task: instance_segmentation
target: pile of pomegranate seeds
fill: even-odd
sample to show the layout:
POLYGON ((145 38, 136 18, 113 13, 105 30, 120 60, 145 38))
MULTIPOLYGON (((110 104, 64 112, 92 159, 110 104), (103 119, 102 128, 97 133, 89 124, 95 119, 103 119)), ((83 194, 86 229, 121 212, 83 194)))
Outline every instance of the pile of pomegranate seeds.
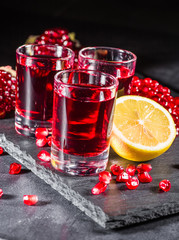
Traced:
POLYGON ((152 78, 146 78, 142 79, 138 78, 140 77, 134 76, 130 85, 129 86, 128 94, 133 95, 137 95, 149 98, 157 102, 163 106, 163 107, 169 111, 172 116, 176 126, 177 134, 178 136, 179 134, 179 97, 175 97, 171 96, 170 89, 161 85, 160 83, 155 80, 150 79, 152 78))
POLYGON ((159 187, 162 191, 167 192, 171 189, 171 184, 169 180, 166 179, 161 181, 160 180, 159 187))
POLYGON ((54 28, 45 30, 41 35, 36 38, 35 43, 38 44, 55 44, 61 46, 67 47, 72 49, 75 53, 75 66, 77 66, 78 57, 78 53, 81 48, 81 45, 78 40, 75 39, 75 33, 68 33, 70 32, 66 29, 60 27, 58 28, 54 28))
POLYGON ((46 128, 37 128, 35 132, 35 137, 38 138, 43 137, 47 137, 49 133, 48 134, 48 129, 46 128))
MULTIPOLYGON (((121 166, 116 164, 111 165, 110 169, 113 175, 116 176, 116 182, 125 183, 128 189, 132 190, 136 189, 139 185, 140 181, 142 183, 148 183, 152 182, 152 178, 150 174, 149 173, 152 169, 152 168, 151 164, 145 163, 141 163, 136 166, 133 164, 128 164, 126 168, 125 169, 121 166), (133 175, 137 174, 137 176, 133 175)), ((97 195, 102 193, 103 192, 107 189, 107 186, 110 182, 112 178, 111 173, 107 171, 102 171, 104 172, 99 173, 99 182, 93 187, 91 191, 93 195, 97 195)), ((162 180, 159 184, 159 188, 164 191, 166 192, 170 190, 171 186, 171 184, 169 180, 162 180)))
POLYGON ((5 115, 15 109, 15 102, 16 84, 15 71, 9 66, 5 66, 7 67, 0 67, 0 119, 5 117, 5 115))
POLYGON ((46 128, 37 128, 35 132, 36 141, 36 145, 39 147, 44 147, 47 143, 50 147, 51 145, 51 136, 47 136, 49 135, 48 129, 46 128))
POLYGON ((35 205, 38 201, 38 196, 36 195, 24 195, 23 198, 24 204, 31 206, 31 205, 35 205))
POLYGON ((12 163, 10 166, 9 173, 10 174, 14 175, 15 174, 19 174, 21 171, 21 164, 16 163, 12 163))
POLYGON ((4 154, 3 153, 3 149, 4 148, 0 147, 0 155, 4 154))
POLYGON ((43 32, 40 36, 38 36, 35 42, 37 44, 57 44, 61 46, 70 47, 68 48, 73 48, 74 44, 74 43, 71 39, 69 35, 69 31, 67 29, 61 28, 54 28, 52 29, 48 29, 43 32))
POLYGON ((112 178, 111 173, 107 171, 102 171, 104 172, 100 172, 99 175, 99 182, 93 187, 91 191, 93 195, 98 195, 105 191, 107 188, 107 186, 110 182, 112 178))

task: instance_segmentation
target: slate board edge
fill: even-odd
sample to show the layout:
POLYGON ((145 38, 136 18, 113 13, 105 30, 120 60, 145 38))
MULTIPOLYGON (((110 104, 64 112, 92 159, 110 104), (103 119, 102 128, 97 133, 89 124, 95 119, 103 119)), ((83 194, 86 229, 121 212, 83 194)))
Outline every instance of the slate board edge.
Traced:
MULTIPOLYGON (((21 151, 20 147, 7 139, 6 138, 4 134, 0 134, 0 146, 11 156, 22 164, 29 169, 36 175, 43 180, 62 195, 64 197, 69 201, 71 202, 89 217, 94 221, 104 228, 106 227, 106 222, 108 218, 108 217, 99 206, 94 205, 94 204, 86 199, 69 187, 62 181, 57 185, 54 180, 55 180, 55 173, 52 174, 52 172, 44 167, 44 166, 39 164, 37 167, 36 160, 32 158, 29 154, 24 151, 21 151)), ((58 176, 57 175, 59 181, 60 179, 59 174, 58 176)))

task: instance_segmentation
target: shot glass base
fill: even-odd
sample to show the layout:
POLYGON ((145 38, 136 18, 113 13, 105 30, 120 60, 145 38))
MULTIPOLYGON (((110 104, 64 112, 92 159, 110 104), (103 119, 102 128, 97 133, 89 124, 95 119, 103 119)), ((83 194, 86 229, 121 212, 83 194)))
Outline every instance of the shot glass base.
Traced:
POLYGON ((63 152, 56 149, 52 143, 51 156, 51 163, 54 168, 59 171, 65 173, 72 175, 81 176, 89 176, 98 174, 100 172, 105 170, 107 166, 109 153, 108 149, 104 151, 104 152, 97 156, 91 157, 87 157, 67 154, 63 152))
POLYGON ((18 134, 31 137, 35 137, 35 132, 37 128, 47 128, 49 132, 49 134, 51 134, 52 128, 52 124, 51 122, 35 120, 30 120, 18 114, 16 110, 15 117, 15 129, 18 134))

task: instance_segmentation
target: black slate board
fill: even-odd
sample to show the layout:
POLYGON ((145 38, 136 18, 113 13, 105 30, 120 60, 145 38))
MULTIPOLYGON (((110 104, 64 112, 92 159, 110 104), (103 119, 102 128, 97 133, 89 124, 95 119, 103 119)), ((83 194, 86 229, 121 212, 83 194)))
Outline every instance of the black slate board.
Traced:
MULTIPOLYGON (((14 129, 14 118, 10 118, 8 119, 0 120, 0 144, 7 152, 42 179, 87 215, 101 226, 107 228, 118 228, 133 224, 147 221, 179 212, 179 189, 178 185, 179 167, 178 159, 179 153, 179 138, 176 138, 170 149, 165 153, 159 157, 150 161, 153 168, 151 172, 153 179, 152 183, 146 184, 140 184, 138 188, 132 191, 127 189, 124 183, 116 183, 115 177, 109 185, 107 190, 102 194, 97 196, 91 195, 91 189, 98 181, 98 176, 88 177, 75 177, 66 175, 58 172, 51 167, 50 164, 44 163, 38 160, 37 155, 40 150, 45 149, 50 151, 50 147, 40 148, 37 147, 34 139, 18 135, 14 129), (171 188, 170 192, 159 192, 158 185, 161 180, 166 178, 171 181, 172 188, 171 188)), ((108 168, 113 163, 119 163, 125 167, 128 163, 132 163, 116 155, 111 148, 108 168)), ((131 162, 137 165, 138 163, 131 162)))

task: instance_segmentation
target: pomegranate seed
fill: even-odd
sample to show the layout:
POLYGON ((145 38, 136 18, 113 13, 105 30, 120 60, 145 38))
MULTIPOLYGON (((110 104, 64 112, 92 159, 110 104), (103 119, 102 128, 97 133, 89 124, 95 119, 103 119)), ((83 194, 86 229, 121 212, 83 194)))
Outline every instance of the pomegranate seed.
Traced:
POLYGON ((101 182, 105 182, 103 183, 109 184, 112 178, 111 173, 107 171, 102 171, 104 172, 100 172, 99 175, 99 181, 101 182))
POLYGON ((114 165, 111 165, 110 169, 113 174, 114 175, 118 175, 124 171, 124 168, 121 166, 116 164, 112 164, 114 165))
POLYGON ((136 189, 139 185, 139 179, 138 181, 137 177, 132 177, 134 178, 129 179, 126 183, 127 188, 131 190, 132 190, 136 189))
POLYGON ((91 191, 93 195, 97 195, 100 194, 106 190, 107 186, 107 184, 103 182, 98 182, 92 189, 91 191))
POLYGON ((1 198, 3 194, 3 190, 1 188, 0 190, 0 198, 1 198))
POLYGON ((47 141, 47 140, 45 136, 43 137, 37 138, 36 140, 36 144, 38 147, 42 147, 46 145, 47 141))
POLYGON ((29 206, 34 205, 38 202, 38 198, 37 195, 24 195, 23 198, 24 204, 29 205, 29 206))
POLYGON ((126 173, 127 173, 132 176, 136 175, 135 174, 136 168, 136 166, 132 164, 128 164, 126 168, 126 173))
POLYGON ((117 182, 127 182, 130 178, 131 180, 131 177, 128 173, 124 172, 123 172, 117 176, 116 179, 117 182))
POLYGON ((39 159, 40 160, 45 162, 49 162, 51 159, 50 153, 49 153, 45 150, 43 150, 39 152, 37 156, 39 159))
POLYGON ((132 78, 132 82, 133 81, 139 80, 139 77, 137 76, 133 76, 132 78))
POLYGON ((21 164, 15 163, 11 163, 13 164, 10 164, 9 174, 13 174, 11 175, 15 174, 19 174, 21 171, 21 164))
POLYGON ((152 182, 152 178, 149 174, 149 173, 145 171, 143 172, 138 173, 138 177, 139 181, 143 183, 147 183, 152 182))
POLYGON ((48 134, 48 129, 46 128, 37 128, 35 132, 35 136, 36 138, 40 138, 46 136, 44 137, 48 136, 49 132, 48 134))
POLYGON ((3 149, 4 148, 0 147, 0 155, 4 154, 3 153, 3 149))
POLYGON ((149 172, 153 169, 152 168, 151 164, 143 163, 142 163, 138 165, 137 166, 136 170, 140 173, 141 172, 149 172))
POLYGON ((175 104, 179 106, 179 97, 175 97, 174 100, 175 104))
POLYGON ((52 136, 50 136, 47 138, 47 142, 50 147, 51 147, 52 141, 52 136))
POLYGON ((171 185, 170 181, 165 179, 165 180, 160 181, 159 186, 160 189, 166 192, 167 192, 171 189, 171 185))

